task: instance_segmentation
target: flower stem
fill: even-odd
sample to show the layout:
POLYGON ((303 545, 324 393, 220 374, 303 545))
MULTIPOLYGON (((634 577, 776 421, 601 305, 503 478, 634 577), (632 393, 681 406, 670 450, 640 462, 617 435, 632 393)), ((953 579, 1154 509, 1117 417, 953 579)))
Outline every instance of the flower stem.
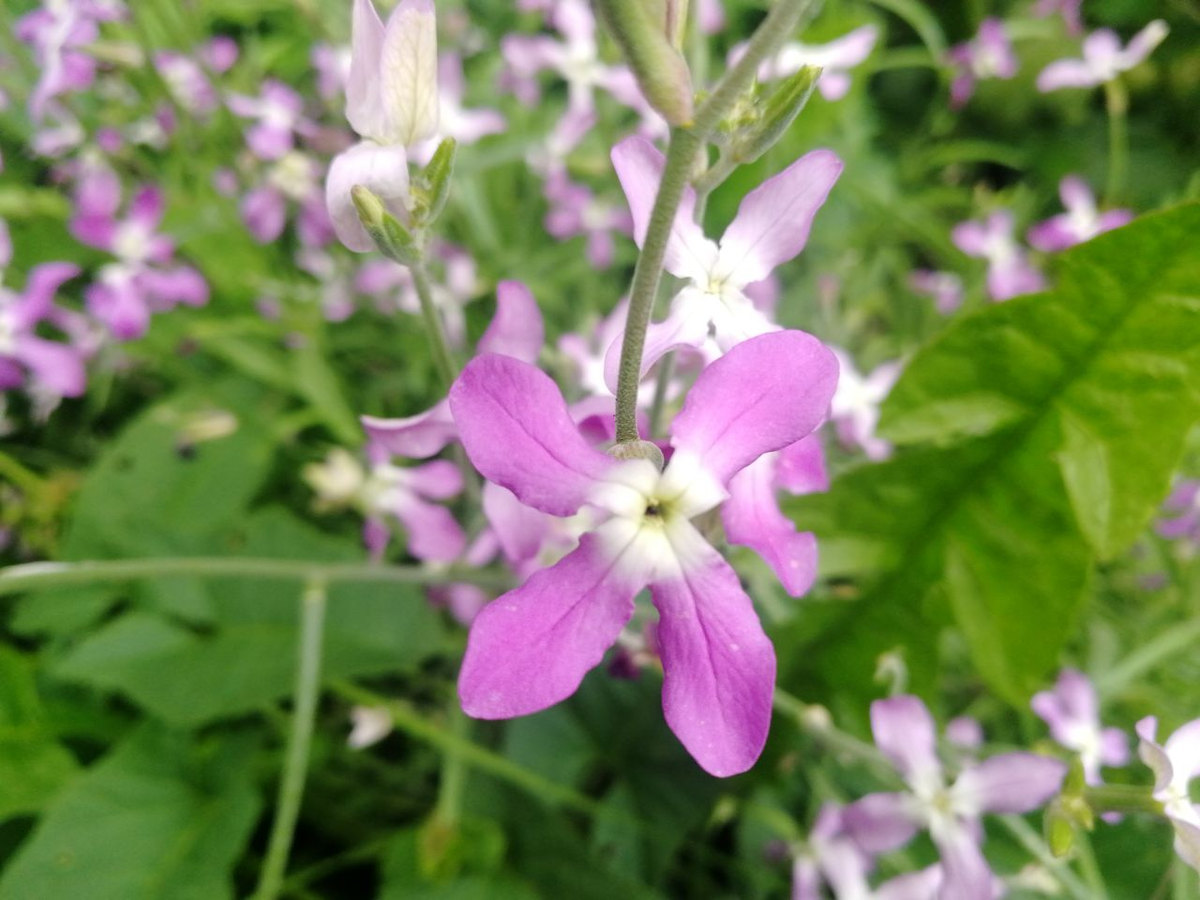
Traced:
POLYGON ((1126 813, 1146 813, 1158 816, 1163 816, 1163 804, 1153 797, 1149 788, 1127 785, 1090 785, 1084 788, 1084 799, 1095 813, 1113 812, 1126 813))
MULTIPOLYGON (((468 766, 461 753, 456 749, 447 749, 442 761, 436 811, 437 817, 443 827, 456 827, 461 816, 468 772, 468 766)), ((471 722, 462 711, 457 695, 453 695, 448 708, 452 736, 461 742, 470 743, 471 722)))
POLYGON ((275 816, 270 835, 266 855, 254 900, 274 900, 279 896, 303 796, 317 704, 319 697, 321 657, 327 595, 325 583, 312 581, 306 585, 301 601, 301 618, 291 731, 289 736, 275 816))
POLYGON ((708 98, 698 109, 691 127, 671 129, 663 173, 634 273, 620 360, 616 409, 616 438, 619 443, 637 441, 639 437, 636 419, 637 397, 645 338, 661 278, 667 243, 678 210, 698 155, 722 120, 752 81, 761 62, 775 51, 793 32, 812 0, 777 0, 748 43, 742 57, 722 78, 708 98))
POLYGON ((1118 76, 1105 83, 1104 88, 1109 129, 1109 156, 1105 195, 1105 201, 1110 206, 1116 204, 1124 188, 1128 168, 1129 150, 1129 142, 1127 125, 1128 91, 1118 76))
POLYGON ((435 305, 432 287, 424 263, 418 262, 410 267, 413 283, 418 295, 422 318, 431 344, 435 363, 445 388, 449 389, 457 376, 458 372, 451 353, 440 316, 435 305))
POLYGON ((506 589, 512 585, 507 575, 493 570, 449 567, 431 569, 415 566, 389 566, 357 563, 324 563, 262 558, 222 557, 168 557, 143 559, 29 563, 0 568, 0 596, 80 584, 107 583, 171 576, 231 577, 328 583, 346 582, 363 583, 442 584, 461 582, 506 589))
POLYGON ((1095 679, 1096 689, 1102 697, 1112 696, 1118 693, 1137 678, 1176 654, 1194 649, 1196 642, 1200 640, 1200 616, 1180 624, 1174 624, 1158 635, 1146 642, 1095 679))

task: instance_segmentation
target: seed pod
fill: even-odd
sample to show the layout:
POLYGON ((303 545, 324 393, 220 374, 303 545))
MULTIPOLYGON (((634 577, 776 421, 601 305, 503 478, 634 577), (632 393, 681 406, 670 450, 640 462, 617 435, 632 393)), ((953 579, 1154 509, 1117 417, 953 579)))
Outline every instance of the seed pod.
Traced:
POLYGON ((685 61, 665 32, 666 20, 656 21, 644 0, 596 0, 596 8, 629 64, 646 99, 671 125, 682 126, 690 125, 693 117, 693 92, 689 70, 685 61))

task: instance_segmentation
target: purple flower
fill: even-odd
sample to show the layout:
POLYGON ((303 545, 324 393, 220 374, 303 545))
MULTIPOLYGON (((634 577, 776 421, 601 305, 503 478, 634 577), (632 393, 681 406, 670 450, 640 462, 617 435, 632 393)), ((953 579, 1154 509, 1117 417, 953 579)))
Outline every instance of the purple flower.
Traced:
MULTIPOLYGON (((43 322, 57 323, 53 298, 62 283, 80 274, 78 267, 64 262, 54 262, 36 266, 29 272, 24 290, 19 294, 0 285, 0 392, 20 387, 25 383, 27 373, 37 389, 55 397, 74 397, 83 394, 86 382, 83 353, 74 346, 49 340, 36 334, 37 326, 43 322)), ((10 248, 7 244, 7 229, 4 227, 0 250, 0 270, 9 262, 10 248)))
MULTIPOLYGON (((441 277, 433 285, 433 301, 443 320, 449 342, 456 347, 462 346, 465 339, 466 324, 463 306, 478 294, 479 288, 475 262, 469 253, 459 246, 446 242, 439 241, 431 244, 426 253, 430 261, 440 261, 442 268, 441 277)), ((415 315, 420 314, 420 304, 411 275, 407 268, 386 260, 370 260, 360 268, 356 281, 356 288, 361 292, 375 297, 377 308, 385 314, 393 314, 396 310, 415 315)))
POLYGON ((1079 34, 1082 30, 1081 10, 1082 0, 1038 0, 1033 10, 1033 14, 1038 17, 1046 17, 1057 13, 1061 15, 1069 33, 1073 35, 1079 34))
POLYGON ((1156 525, 1156 529, 1161 536, 1169 540, 1187 539, 1196 542, 1200 542, 1200 480, 1186 479, 1179 482, 1163 504, 1164 511, 1175 515, 1160 519, 1156 525))
POLYGON ((1163 804, 1165 814, 1171 822, 1175 832, 1175 851, 1189 865, 1200 872, 1200 804, 1192 803, 1189 793, 1189 783, 1200 774, 1200 719, 1191 721, 1178 728, 1164 744, 1156 743, 1157 719, 1151 715, 1138 722, 1136 728, 1139 738, 1139 755, 1155 774, 1153 796, 1163 804))
POLYGON ((1081 673, 1072 669, 1064 669, 1060 674, 1053 690, 1039 692, 1032 698, 1031 708, 1047 725, 1054 740, 1064 747, 1079 753, 1086 780, 1090 784, 1100 784, 1100 766, 1124 766, 1129 760, 1128 738, 1124 732, 1116 728, 1101 728, 1098 699, 1092 683, 1081 673))
MULTIPOLYGON (((873 25, 865 25, 827 43, 819 45, 808 45, 798 42, 785 43, 775 56, 761 64, 758 73, 759 80, 765 82, 788 77, 807 65, 823 68, 816 86, 826 100, 835 101, 843 98, 850 89, 851 81, 848 71, 866 61, 878 40, 878 28, 873 25)), ((730 52, 730 62, 735 62, 744 52, 744 44, 730 52)))
POLYGON ((1127 224, 1135 216, 1131 210, 1123 209, 1111 210, 1101 213, 1097 209, 1094 196, 1086 182, 1077 176, 1067 176, 1060 183, 1060 196, 1066 212, 1051 218, 1032 227, 1027 234, 1027 240, 1035 248, 1044 252, 1055 252, 1084 242, 1102 233, 1127 224))
POLYGON ((953 273, 921 269, 914 271, 910 277, 910 284, 914 290, 932 297, 937 311, 943 314, 949 314, 960 307, 963 299, 963 288, 961 278, 953 273))
POLYGON ((987 284, 989 294, 995 301, 1003 301, 1022 294, 1031 293, 1044 289, 1045 281, 1042 275, 1030 264, 1024 251, 1016 242, 1013 236, 1015 225, 1012 213, 1006 210, 997 210, 983 222, 971 221, 961 223, 954 228, 952 238, 956 246, 968 255, 985 259, 988 263, 987 284))
POLYGON ((434 135, 438 126, 436 27, 433 0, 401 0, 384 26, 370 0, 355 0, 352 28, 352 56, 346 91, 346 116, 353 130, 364 139, 333 159, 326 182, 326 203, 339 239, 351 250, 366 252, 375 247, 359 220, 349 192, 354 186, 363 185, 375 193, 394 215, 407 218, 408 172, 405 148, 434 135))
POLYGON ((504 116, 495 109, 468 109, 463 106, 466 88, 461 58, 455 54, 442 54, 438 61, 438 83, 440 103, 437 136, 428 138, 409 150, 413 161, 424 164, 431 158, 441 138, 454 138, 459 144, 468 145, 474 143, 486 136, 503 132, 507 126, 504 116))
POLYGON ((85 50, 99 38, 99 23, 116 19, 125 11, 122 3, 103 0, 50 0, 17 21, 14 32, 18 39, 32 47, 40 75, 29 99, 29 112, 38 123, 44 118, 49 101, 63 94, 85 89, 91 85, 95 75, 95 61, 85 50))
POLYGON ((892 448, 890 443, 876 436, 875 432, 880 415, 880 407, 902 372, 900 362, 891 362, 880 365, 869 376, 864 376, 858 371, 849 355, 839 348, 832 348, 838 359, 841 373, 837 391, 832 401, 830 415, 841 443, 848 448, 861 448, 868 458, 877 461, 889 457, 892 448))
POLYGON ((867 853, 882 853, 907 844, 919 830, 927 830, 940 853, 943 878, 938 897, 942 900, 991 900, 994 894, 992 873, 980 849, 982 813, 1024 813, 1039 807, 1059 791, 1067 768, 1060 760, 1024 752, 1002 754, 964 768, 950 783, 936 754, 936 735, 933 720, 921 700, 912 696, 898 696, 872 703, 871 720, 876 744, 901 773, 909 788, 907 792, 871 794, 848 806, 844 813, 845 826, 867 853))
POLYGON ((1101 29, 1091 33, 1083 41, 1083 58, 1060 60, 1049 64, 1038 74, 1037 85, 1039 91, 1048 92, 1064 88, 1083 88, 1099 86, 1110 81, 1144 61, 1165 38, 1170 30, 1163 20, 1153 20, 1132 38, 1126 47, 1122 48, 1117 34, 1109 29, 1101 29))
POLYGON ((253 120, 254 124, 246 131, 246 142, 252 153, 261 160, 268 161, 279 160, 294 148, 296 135, 312 134, 314 126, 303 116, 303 99, 286 84, 269 78, 263 84, 259 96, 231 95, 228 100, 229 109, 240 117, 253 120))
POLYGON ((169 51, 161 51, 154 54, 154 63, 174 99, 185 109, 194 115, 203 116, 215 110, 219 104, 218 95, 202 66, 195 60, 183 54, 169 51))
POLYGON ((485 477, 509 489, 524 503, 553 516, 571 516, 590 505, 602 519, 568 556, 486 607, 473 623, 458 685, 465 712, 479 718, 509 718, 542 710, 570 696, 615 640, 634 612, 633 597, 647 584, 660 615, 657 638, 665 672, 663 705, 667 723, 701 766, 718 777, 748 770, 760 754, 769 728, 775 669, 774 652, 735 573, 689 520, 722 503, 732 478, 764 453, 783 449, 810 433, 822 419, 836 383, 836 359, 815 337, 787 330, 747 341, 703 371, 671 427, 673 455, 662 474, 649 460, 619 461, 591 447, 576 427, 555 384, 534 366, 500 355, 482 355, 468 365, 450 392, 451 408, 468 456, 485 477))
MULTIPOLYGON (((714 356, 727 351, 745 339, 779 329, 746 294, 746 287, 767 278, 776 267, 794 258, 805 246, 813 220, 843 169, 842 162, 832 151, 821 149, 808 153, 746 195, 719 243, 709 240, 693 219, 695 193, 687 188, 668 241, 664 268, 686 282, 673 301, 666 319, 649 327, 642 362, 642 376, 666 353, 681 347, 701 348, 711 344, 714 356)), ((613 163, 632 212, 635 242, 642 244, 664 164, 663 155, 645 138, 629 137, 612 149, 613 163)), ((620 341, 615 341, 606 360, 606 382, 615 393, 620 341)))
POLYGON ((320 164, 313 158, 299 151, 291 151, 268 166, 264 182, 246 193, 239 204, 240 212, 248 230, 258 243, 270 243, 281 235, 287 223, 289 202, 298 206, 297 230, 302 243, 309 247, 322 247, 334 240, 333 229, 320 187, 320 164))
POLYGON ((971 41, 957 45, 949 51, 948 58, 957 71, 951 86, 951 107, 957 109, 965 105, 973 93, 977 81, 989 78, 1010 79, 1017 73, 1018 65, 1004 23, 997 18, 987 18, 981 23, 978 33, 971 41))
POLYGON ((549 174, 544 183, 544 191, 549 207, 544 223, 547 232, 560 241, 579 235, 586 236, 588 260, 598 268, 606 268, 612 263, 615 250, 613 231, 628 234, 632 231, 632 222, 627 211, 599 202, 590 188, 571 181, 564 167, 558 167, 549 174))

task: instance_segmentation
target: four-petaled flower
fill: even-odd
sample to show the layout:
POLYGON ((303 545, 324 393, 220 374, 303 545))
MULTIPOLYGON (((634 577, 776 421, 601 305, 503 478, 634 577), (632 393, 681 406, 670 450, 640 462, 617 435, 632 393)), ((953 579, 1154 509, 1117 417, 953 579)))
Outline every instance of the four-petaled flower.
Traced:
POLYGON ((1053 690, 1039 692, 1032 697, 1031 708, 1049 727, 1052 737, 1061 745, 1079 753, 1086 780, 1090 784, 1100 784, 1100 765, 1123 766, 1129 761, 1128 737, 1118 728, 1101 728, 1098 699, 1094 687, 1085 675, 1073 669, 1064 669, 1060 674, 1053 690))
POLYGON ((1060 196, 1066 212, 1039 223, 1028 231, 1027 239, 1033 247, 1044 252, 1055 252, 1084 242, 1100 234, 1126 224, 1133 219, 1133 211, 1126 209, 1117 209, 1100 212, 1097 208, 1095 197, 1085 181, 1077 176, 1066 176, 1060 183, 1060 196))
POLYGON ((822 421, 836 385, 837 360, 816 338, 802 332, 784 330, 747 341, 702 371, 671 427, 672 457, 663 471, 645 459, 620 461, 594 448, 578 431, 555 384, 537 368, 510 357, 486 354, 470 362, 452 389, 449 402, 467 455, 485 477, 509 489, 524 503, 554 516, 572 516, 587 504, 597 510, 599 522, 570 554, 488 605, 473 622, 458 684, 464 710, 477 718, 501 719, 537 712, 570 696, 617 638, 634 612, 633 597, 648 585, 660 618, 656 636, 664 668, 663 709, 668 724, 704 770, 721 777, 748 770, 762 751, 770 721, 775 670, 774 651, 735 572, 691 521, 724 501, 731 478, 764 454, 787 447, 810 433, 822 421))
POLYGON ((1039 91, 1048 92, 1064 88, 1087 88, 1105 84, 1144 61, 1165 38, 1170 30, 1163 20, 1153 20, 1132 38, 1126 47, 1122 48, 1117 34, 1109 29, 1100 29, 1087 36, 1082 45, 1083 59, 1068 59, 1052 62, 1039 73, 1036 84, 1039 91))
POLYGON ((1136 728, 1139 739, 1139 756, 1155 774, 1153 797, 1163 804, 1164 812, 1173 825, 1176 834, 1175 847, 1177 854, 1190 866, 1200 871, 1200 805, 1190 801, 1189 783, 1200 774, 1200 719, 1193 720, 1178 728, 1163 745, 1156 742, 1157 720, 1153 715, 1138 721, 1136 728))
POLYGON ((1040 272, 1031 265, 1025 252, 1015 240, 1013 234, 1015 225, 1012 213, 1007 210, 996 210, 984 222, 970 221, 961 223, 953 229, 952 238, 956 246, 967 255, 984 258, 988 262, 987 279, 988 291, 993 300, 1002 301, 1023 294, 1042 290, 1046 283, 1040 272))

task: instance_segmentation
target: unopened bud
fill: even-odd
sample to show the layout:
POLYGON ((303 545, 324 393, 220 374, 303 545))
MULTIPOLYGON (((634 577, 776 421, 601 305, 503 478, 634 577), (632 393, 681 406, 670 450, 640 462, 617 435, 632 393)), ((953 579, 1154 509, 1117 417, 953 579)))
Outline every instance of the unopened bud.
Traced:
POLYGON ((683 126, 691 124, 693 113, 693 91, 688 66, 665 32, 665 21, 655 21, 652 9, 642 0, 596 0, 596 6, 610 33, 620 47, 647 101, 672 125, 683 126))
POLYGON ((654 443, 642 440, 617 443, 608 449, 608 454, 619 460, 646 459, 653 463, 659 472, 662 472, 665 466, 665 460, 661 449, 654 443))
POLYGON ((1055 800, 1047 807, 1044 817, 1043 825, 1045 840, 1055 858, 1065 858, 1074 847, 1075 839, 1075 825, 1071 816, 1059 801, 1055 800))
POLYGON ((806 65, 780 83, 765 103, 761 116, 755 124, 746 129, 736 142, 733 151, 735 160, 746 165, 757 160, 781 138, 805 106, 815 87, 822 70, 816 66, 806 65))
POLYGON ((406 266, 415 265, 421 258, 420 245, 408 229, 386 210, 381 200, 371 191, 363 185, 355 185, 351 190, 351 197, 360 221, 377 248, 387 257, 406 266))
POLYGON ((386 210, 381 200, 364 185, 356 185, 351 188, 351 198, 363 227, 372 235, 382 229, 386 210))
POLYGON ((412 188, 412 193, 418 208, 413 212, 423 225, 429 225, 439 217, 448 199, 456 155, 457 142, 452 138, 446 138, 439 145, 432 158, 420 174, 412 188))

